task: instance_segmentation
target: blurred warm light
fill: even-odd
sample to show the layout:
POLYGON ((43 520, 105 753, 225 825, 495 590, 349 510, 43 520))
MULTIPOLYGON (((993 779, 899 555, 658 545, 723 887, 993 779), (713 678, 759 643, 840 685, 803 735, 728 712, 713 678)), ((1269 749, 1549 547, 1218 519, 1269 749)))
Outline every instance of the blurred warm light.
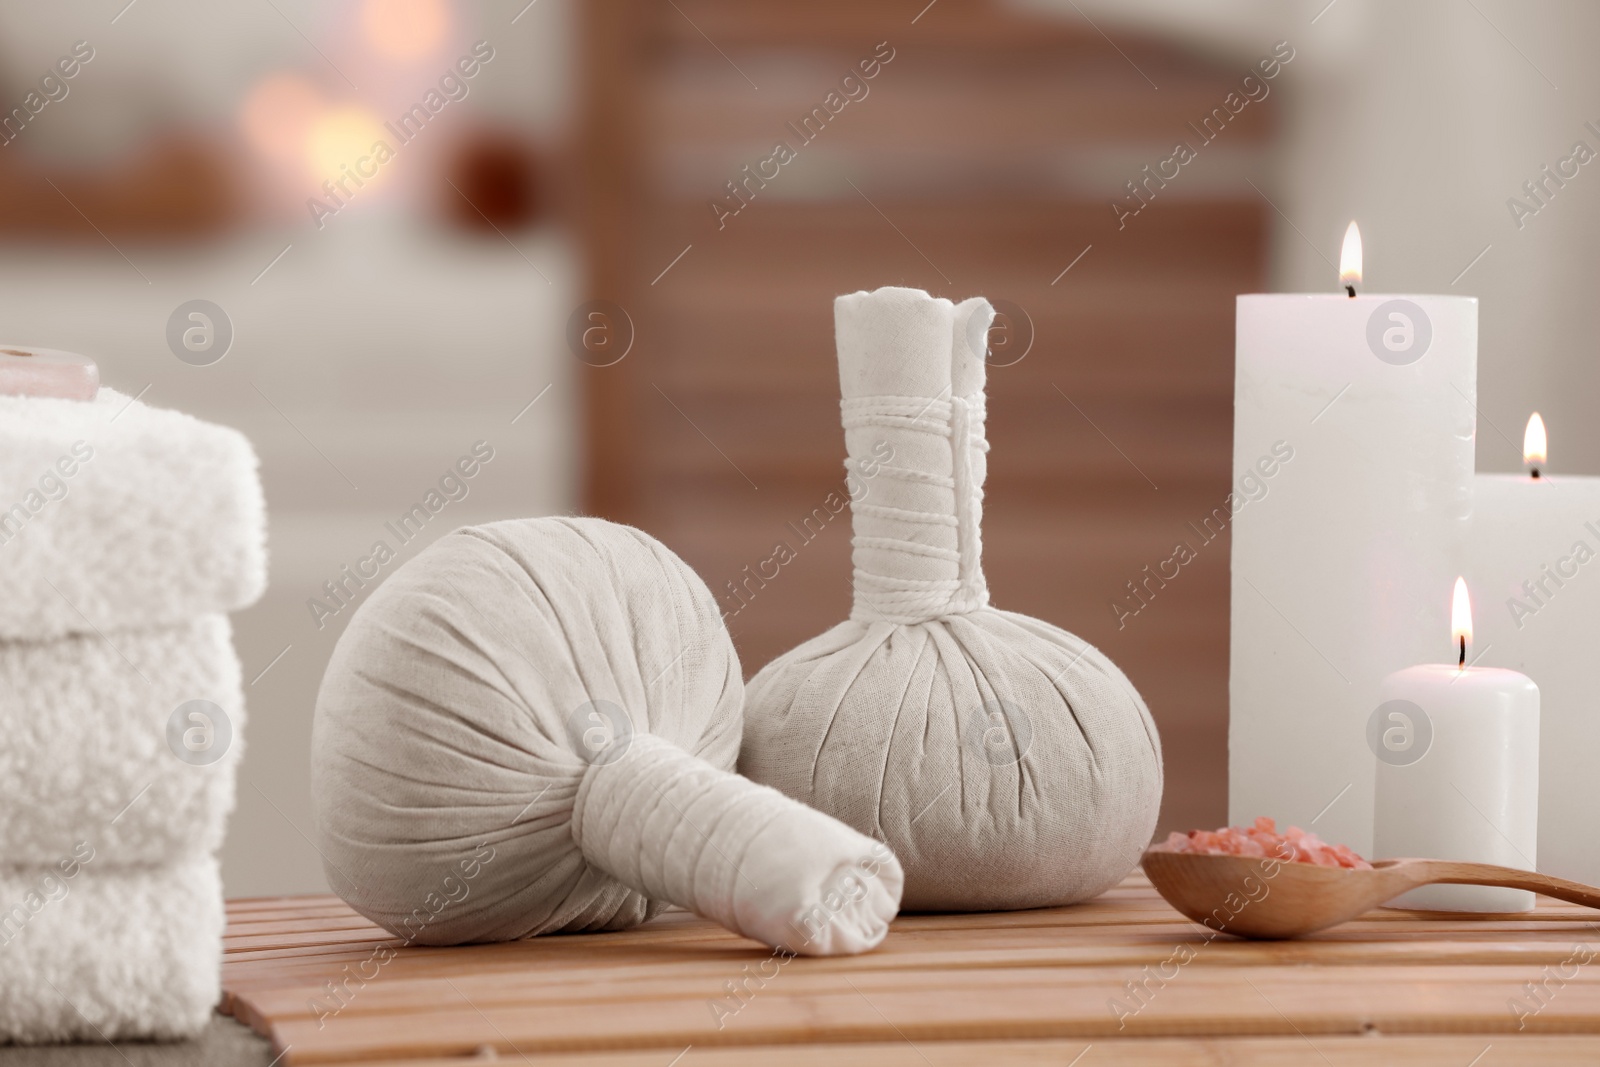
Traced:
POLYGON ((279 160, 298 159, 302 154, 311 127, 325 107, 320 95, 312 84, 298 74, 281 73, 267 77, 250 90, 241 108, 240 121, 244 134, 251 147, 266 157, 279 160))
POLYGON ((450 13, 444 0, 365 0, 361 12, 361 24, 367 40, 378 53, 391 59, 410 60, 430 54, 440 46, 449 27, 450 13))
POLYGON ((1455 583, 1452 599, 1452 642, 1461 648, 1461 654, 1464 660, 1466 646, 1471 643, 1473 630, 1472 614, 1469 593, 1463 577, 1458 577, 1455 583))
MULTIPOLYGON (((326 111, 312 124, 305 146, 306 160, 314 179, 319 182, 326 180, 337 182, 347 168, 353 168, 359 160, 371 156, 373 145, 384 138, 384 129, 379 119, 371 112, 359 106, 346 106, 326 111)), ((364 175, 369 182, 372 176, 364 175)))
POLYGON ((1524 439, 1524 463, 1534 468, 1547 462, 1547 435, 1545 425, 1539 413, 1535 412, 1531 416, 1526 427, 1524 439))
POLYGON ((1340 285, 1353 286, 1360 283, 1362 279, 1363 260, 1362 241, 1356 222, 1352 221, 1345 232, 1340 257, 1340 285))

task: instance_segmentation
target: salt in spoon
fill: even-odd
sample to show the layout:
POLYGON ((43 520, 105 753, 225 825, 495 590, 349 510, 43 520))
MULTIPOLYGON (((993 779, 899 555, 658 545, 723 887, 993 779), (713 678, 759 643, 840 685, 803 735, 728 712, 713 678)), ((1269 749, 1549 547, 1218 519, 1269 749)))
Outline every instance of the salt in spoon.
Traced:
POLYGON ((1173 907, 1190 918, 1224 932, 1252 939, 1286 939, 1308 934, 1348 921, 1420 885, 1439 883, 1495 886, 1527 890, 1592 908, 1600 908, 1600 889, 1549 875, 1495 865, 1416 858, 1379 860, 1368 870, 1324 866, 1269 858, 1173 852, 1162 847, 1146 850, 1140 863, 1155 888, 1173 907))

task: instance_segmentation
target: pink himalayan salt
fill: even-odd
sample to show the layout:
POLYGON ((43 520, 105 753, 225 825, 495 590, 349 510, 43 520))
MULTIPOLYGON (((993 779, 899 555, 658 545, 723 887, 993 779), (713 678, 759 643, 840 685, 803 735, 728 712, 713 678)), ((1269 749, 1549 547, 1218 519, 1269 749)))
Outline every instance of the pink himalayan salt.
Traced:
POLYGON ((1365 870, 1372 868, 1370 864, 1345 845, 1325 843, 1315 834, 1291 825, 1283 835, 1278 834, 1273 818, 1257 817, 1251 828, 1225 827, 1214 831, 1196 830, 1186 833, 1172 832, 1163 846, 1167 851, 1212 855, 1225 855, 1270 858, 1322 866, 1365 870))

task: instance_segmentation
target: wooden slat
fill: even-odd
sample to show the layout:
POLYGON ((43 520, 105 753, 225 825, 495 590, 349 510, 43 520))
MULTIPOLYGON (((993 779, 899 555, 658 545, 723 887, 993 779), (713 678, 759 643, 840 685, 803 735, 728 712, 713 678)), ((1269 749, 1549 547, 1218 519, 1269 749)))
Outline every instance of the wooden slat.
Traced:
MULTIPOLYGON (((639 152, 643 74, 641 28, 661 18, 663 7, 634 0, 586 0, 577 10, 581 43, 582 110, 577 191, 579 196, 584 246, 584 300, 632 306, 641 271, 634 242, 641 188, 639 152)), ((635 521, 639 510, 634 495, 634 457, 638 444, 628 406, 627 381, 609 368, 585 367, 580 377, 585 419, 583 501, 585 512, 621 521, 635 521)))
MULTIPOLYGON (((921 45, 962 50, 993 49, 1024 55, 1032 51, 1058 55, 1062 49, 1074 49, 1067 58, 1083 62, 1102 56, 1124 63, 1100 37, 1066 21, 1013 10, 997 12, 994 4, 980 0, 942 0, 924 15, 929 0, 889 0, 865 5, 857 0, 813 0, 802 10, 741 0, 686 0, 680 5, 690 19, 664 19, 647 24, 654 46, 711 51, 704 38, 709 35, 721 48, 769 47, 778 35, 794 45, 826 48, 863 40, 875 42, 889 33, 912 34, 921 45)), ((1143 61, 1178 69, 1193 69, 1193 59, 1170 46, 1124 38, 1121 42, 1143 61)), ((1138 74, 1122 64, 1130 79, 1138 80, 1138 74)))
MULTIPOLYGON (((747 959, 668 963, 627 968, 564 970, 558 975, 528 972, 526 960, 481 969, 471 954, 437 957, 407 971, 395 971, 358 994, 361 1015, 410 1015, 454 999, 478 1009, 530 1010, 529 1005, 559 1010, 564 1006, 636 1006, 648 1002, 714 1001, 726 996, 724 982, 738 976, 747 959)), ((1042 954, 1020 963, 1004 953, 973 959, 962 955, 954 966, 939 954, 929 954, 920 966, 888 970, 862 967, 836 968, 784 965, 781 983, 785 997, 820 997, 838 992, 843 982, 873 1000, 878 993, 947 998, 977 986, 995 995, 1024 990, 1055 991, 1067 996, 1083 990, 1099 998, 1093 1006, 1104 1015, 1107 1000, 1146 966, 1159 966, 1174 950, 1171 944, 1042 954)), ((1309 973, 1304 965, 1218 951, 1214 965, 1196 973, 1193 985, 1237 992, 1244 987, 1239 967, 1275 1001, 1275 990, 1302 984, 1368 986, 1401 983, 1490 988, 1505 997, 1517 992, 1505 970, 1506 956, 1482 944, 1413 952, 1408 950, 1373 966, 1371 953, 1359 964, 1360 951, 1350 946, 1317 961, 1342 968, 1337 974, 1309 973)), ((251 1007, 277 1024, 315 1020, 319 1012, 313 1001, 325 987, 306 976, 302 984, 250 992, 251 1007)), ((1572 946, 1553 941, 1518 956, 1530 975, 1561 964, 1572 953, 1572 946)))
MULTIPOLYGON (((1329 1067, 1369 1067, 1375 1063, 1403 1067, 1467 1067, 1478 1056, 1481 1066, 1539 1064, 1554 1067, 1590 1067, 1600 1059, 1600 1038, 1523 1036, 1484 1038, 1476 1036, 1395 1037, 1374 1035, 1353 1037, 1227 1039, 1126 1039, 1092 1042, 1077 1040, 1012 1040, 992 1042, 908 1042, 763 1048, 758 1061, 765 1067, 813 1067, 817 1063, 842 1064, 870 1063, 877 1067, 970 1067, 975 1064, 1025 1067, 1173 1067, 1301 1067, 1324 1063, 1329 1067)), ((548 1067, 668 1067, 660 1051, 636 1052, 544 1055, 537 1062, 548 1067)), ((733 1067, 752 1063, 751 1050, 692 1047, 671 1067, 733 1067)), ((483 1058, 374 1061, 373 1067, 481 1067, 483 1058)))
POLYGON ((253 915, 257 913, 285 910, 297 913, 306 912, 322 905, 336 909, 346 907, 339 898, 332 894, 285 896, 238 898, 228 901, 228 913, 230 918, 242 915, 253 915))
MULTIPOLYGON (((1001 983, 980 972, 961 984, 887 990, 860 979, 824 990, 761 995, 720 1030, 707 994, 528 1005, 477 1005, 467 996, 432 1000, 421 1031, 403 1017, 362 1010, 359 996, 349 1011, 322 1027, 314 1020, 291 1019, 273 1023, 274 1039, 295 1048, 296 1062, 329 1062, 422 1053, 463 1055, 484 1044, 525 1054, 588 1049, 737 1045, 749 1048, 817 1041, 992 1040, 1025 1037, 1113 1038, 1117 1036, 1359 1034, 1375 1028, 1390 1033, 1516 1033, 1519 1021, 1505 1009, 1522 976, 1509 974, 1477 982, 1459 979, 1450 969, 1398 969, 1391 978, 1369 968, 1344 976, 1347 981, 1304 980, 1291 969, 1263 969, 1248 983, 1187 975, 1160 991, 1145 1011, 1121 1021, 1107 1009, 1119 975, 1090 973, 1075 981, 1001 983)), ((1535 1032, 1600 1032, 1600 991, 1591 986, 1570 986, 1528 1026, 1535 1032)))

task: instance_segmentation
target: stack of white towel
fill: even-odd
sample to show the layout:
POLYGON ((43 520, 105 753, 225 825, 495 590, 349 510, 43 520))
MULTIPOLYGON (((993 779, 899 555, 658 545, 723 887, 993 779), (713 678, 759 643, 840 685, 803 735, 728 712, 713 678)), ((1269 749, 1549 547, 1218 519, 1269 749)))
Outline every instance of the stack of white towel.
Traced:
POLYGON ((91 401, 0 396, 0 1042, 189 1037, 204 1026, 218 997, 223 908, 216 856, 232 806, 244 718, 241 675, 226 614, 256 601, 265 585, 264 508, 254 452, 241 434, 104 389, 91 401))

